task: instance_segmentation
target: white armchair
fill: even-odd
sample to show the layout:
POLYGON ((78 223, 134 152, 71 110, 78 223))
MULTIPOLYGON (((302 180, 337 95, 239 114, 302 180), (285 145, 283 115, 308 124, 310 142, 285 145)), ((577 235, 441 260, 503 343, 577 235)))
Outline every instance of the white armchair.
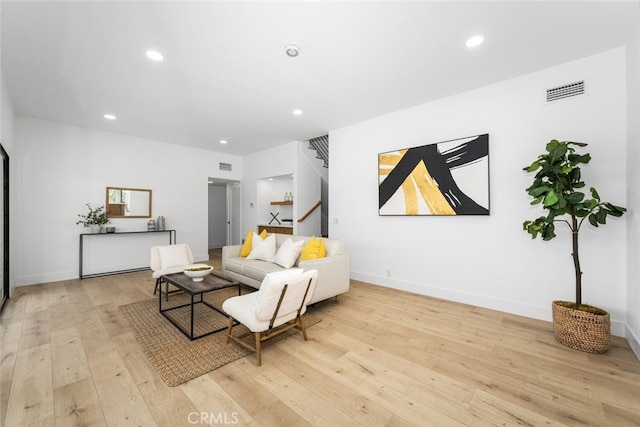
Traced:
POLYGON ((181 272, 185 269, 193 266, 194 262, 194 256, 188 244, 173 244, 175 245, 153 246, 150 251, 151 258, 150 263, 150 267, 153 272, 152 277, 156 280, 154 294, 159 290, 162 292, 161 286, 163 282, 165 283, 165 293, 167 301, 169 296, 169 284, 163 281, 162 276, 164 275, 181 272))
POLYGON ((304 340, 308 340, 302 316, 305 312, 313 294, 318 275, 317 270, 310 270, 305 272, 301 269, 292 269, 267 274, 264 279, 258 291, 243 295, 230 298, 223 303, 222 308, 229 316, 229 324, 227 334, 227 343, 232 339, 237 343, 250 350, 256 352, 257 358, 257 365, 261 366, 261 346, 262 342, 293 328, 298 328, 302 331, 304 340), (247 327, 250 332, 236 337, 232 335, 234 319, 247 327), (242 339, 252 333, 255 337, 255 347, 249 344, 242 339))

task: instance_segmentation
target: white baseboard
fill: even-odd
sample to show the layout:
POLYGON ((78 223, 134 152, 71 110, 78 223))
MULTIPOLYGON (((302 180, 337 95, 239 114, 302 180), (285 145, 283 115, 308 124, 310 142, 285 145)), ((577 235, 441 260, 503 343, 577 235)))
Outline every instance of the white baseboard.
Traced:
POLYGON ((52 274, 37 275, 17 277, 15 279, 15 287, 24 286, 35 285, 45 283, 56 282, 66 280, 71 280, 79 278, 77 269, 73 272, 64 272, 52 274))
MULTIPOLYGON (((79 278, 79 273, 77 269, 73 271, 61 272, 57 273, 37 275, 17 277, 15 279, 15 286, 25 286, 46 283, 77 279, 79 278)), ((118 265, 105 267, 101 270, 91 271, 83 271, 83 275, 100 274, 106 271, 114 271, 136 269, 142 269, 149 268, 148 264, 142 263, 137 263, 135 264, 118 265)), ((200 254, 194 254, 194 260, 203 260, 198 262, 209 262, 209 254, 207 252, 200 254)), ((151 277, 151 270, 148 271, 151 277)))
MULTIPOLYGON (((428 296, 504 312, 551 322, 552 321, 551 302, 545 306, 539 306, 521 303, 484 295, 473 294, 444 288, 393 279, 386 277, 378 276, 355 272, 351 272, 352 279, 382 286, 428 296)), ((626 323, 611 319, 611 334, 620 337, 625 337, 626 323)))
POLYGON ((636 357, 640 360, 640 340, 627 325, 625 337, 636 357))

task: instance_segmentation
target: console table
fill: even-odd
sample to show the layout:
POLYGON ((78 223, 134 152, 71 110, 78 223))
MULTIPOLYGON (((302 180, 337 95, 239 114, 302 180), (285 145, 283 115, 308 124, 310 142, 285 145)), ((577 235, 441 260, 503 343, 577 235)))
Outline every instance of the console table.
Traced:
POLYGON ((79 235, 79 274, 80 280, 85 278, 102 276, 122 273, 145 270, 150 267, 143 267, 121 270, 104 272, 85 275, 83 273, 84 243, 84 239, 88 237, 96 237, 103 238, 109 236, 116 236, 126 234, 140 235, 154 233, 167 233, 169 238, 169 244, 176 244, 176 230, 164 230, 160 231, 127 231, 111 233, 83 233, 79 235))

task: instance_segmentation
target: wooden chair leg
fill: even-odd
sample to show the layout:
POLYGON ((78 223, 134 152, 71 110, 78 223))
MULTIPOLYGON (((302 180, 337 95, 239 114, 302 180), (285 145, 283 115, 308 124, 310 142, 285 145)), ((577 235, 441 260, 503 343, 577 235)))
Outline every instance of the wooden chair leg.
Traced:
POLYGON ((303 322, 303 321, 302 317, 298 317, 298 323, 303 334, 304 340, 307 341, 308 339, 305 326, 303 322))
POLYGON ((165 287, 166 301, 168 301, 169 297, 169 292, 168 288, 169 284, 168 282, 165 282, 165 287))
POLYGON ((154 290, 154 294, 155 296, 160 286, 160 278, 157 278, 156 281, 154 290))
POLYGON ((259 332, 255 332, 256 349, 257 359, 257 366, 261 366, 261 333, 259 332))
POLYGON ((229 316, 228 326, 227 335, 227 343, 229 343, 231 339, 231 335, 233 326, 233 317, 229 316))

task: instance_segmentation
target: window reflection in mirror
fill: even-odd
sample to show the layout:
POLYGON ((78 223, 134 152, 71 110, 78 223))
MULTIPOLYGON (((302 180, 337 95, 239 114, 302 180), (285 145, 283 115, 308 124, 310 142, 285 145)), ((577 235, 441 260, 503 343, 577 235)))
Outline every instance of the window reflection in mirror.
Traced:
POLYGON ((150 218, 152 213, 151 208, 151 200, 152 191, 147 189, 141 189, 114 187, 107 187, 106 194, 106 212, 108 218, 150 218))

